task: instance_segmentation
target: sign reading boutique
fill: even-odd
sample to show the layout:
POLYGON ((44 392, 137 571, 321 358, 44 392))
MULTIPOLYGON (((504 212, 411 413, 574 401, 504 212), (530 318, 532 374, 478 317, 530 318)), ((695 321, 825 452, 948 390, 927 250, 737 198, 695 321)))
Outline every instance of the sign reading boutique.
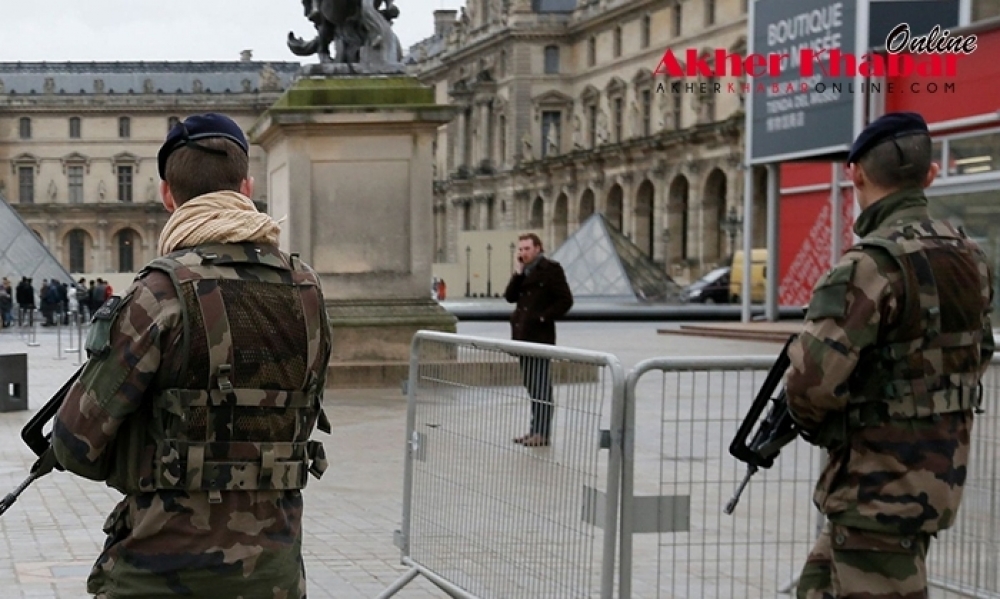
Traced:
POLYGON ((772 76, 755 78, 748 82, 753 92, 751 161, 755 163, 772 162, 782 158, 793 158, 842 151, 849 147, 853 138, 854 102, 854 80, 848 73, 832 73, 827 69, 801 64, 803 59, 828 57, 831 52, 854 52, 856 36, 857 2, 850 0, 831 2, 827 0, 757 0, 754 4, 753 53, 782 57, 782 69, 772 76))

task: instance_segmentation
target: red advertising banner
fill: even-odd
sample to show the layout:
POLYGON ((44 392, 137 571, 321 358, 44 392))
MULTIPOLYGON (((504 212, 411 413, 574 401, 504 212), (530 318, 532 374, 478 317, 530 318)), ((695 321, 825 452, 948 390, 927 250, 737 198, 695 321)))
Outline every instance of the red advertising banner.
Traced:
MULTIPOLYGON (((779 302, 780 306, 803 306, 808 304, 815 283, 832 266, 831 233, 832 228, 830 191, 820 191, 783 198, 781 209, 781 230, 779 302)), ((852 192, 844 189, 842 241, 841 247, 845 250, 854 242, 852 232, 854 209, 852 192)), ((829 172, 830 165, 823 165, 829 172)))

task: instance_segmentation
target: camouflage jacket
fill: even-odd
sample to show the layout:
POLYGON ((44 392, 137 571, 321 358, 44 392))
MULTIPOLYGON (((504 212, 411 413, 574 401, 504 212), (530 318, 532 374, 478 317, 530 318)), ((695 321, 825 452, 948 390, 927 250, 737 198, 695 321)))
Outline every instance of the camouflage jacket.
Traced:
MULTIPOLYGON (((785 378, 789 409, 794 419, 808 431, 839 430, 842 441, 828 448, 827 461, 816 487, 813 502, 832 521, 846 526, 895 534, 932 533, 952 525, 963 493, 973 415, 970 409, 913 410, 911 414, 900 414, 891 409, 896 396, 886 383, 886 371, 911 377, 917 390, 927 381, 978 380, 987 368, 994 349, 991 321, 992 275, 976 244, 960 236, 938 246, 934 265, 904 273, 896 259, 875 244, 882 234, 918 226, 948 237, 949 225, 930 220, 925 195, 919 190, 906 190, 889 195, 864 210, 854 227, 861 240, 816 285, 803 331, 789 349, 791 364, 785 378), (964 343, 942 361, 944 372, 927 372, 929 361, 914 367, 908 357, 918 357, 926 327, 923 302, 906 293, 928 270, 937 290, 931 294, 940 300, 940 317, 954 327, 975 329, 960 336, 964 343), (856 414, 870 412, 882 417, 865 420, 856 414), (891 353, 908 344, 915 352, 891 353)), ((935 390, 925 387, 912 394, 930 397, 935 390)))
MULTIPOLYGON (((128 493, 105 521, 106 544, 88 579, 88 591, 111 599, 127 597, 148 598, 190 596, 305 598, 306 578, 301 554, 303 501, 300 490, 225 491, 211 498, 209 492, 174 489, 128 493)), ((209 350, 204 323, 198 322, 202 332, 185 352, 182 319, 186 298, 179 297, 170 275, 160 270, 143 271, 120 301, 110 300, 94 317, 110 323, 105 351, 92 354, 58 413, 53 426, 53 448, 60 463, 72 473, 122 489, 121 472, 130 461, 130 441, 150 418, 153 402, 163 389, 207 387, 210 379, 205 352, 209 350)), ((266 305, 252 318, 274 320, 268 330, 303 329, 286 307, 266 305)), ((309 342, 320 344, 324 366, 330 356, 329 327, 307 332, 309 342)), ((255 246, 273 260, 289 260, 273 246, 255 246)), ((247 279, 258 283, 267 275, 251 267, 241 272, 247 279)), ((255 366, 246 376, 267 378, 262 365, 244 361, 244 366, 255 366)), ((246 308, 230 309, 230 318, 247 318, 246 308)), ((318 382, 321 390, 325 380, 325 366, 318 382)))

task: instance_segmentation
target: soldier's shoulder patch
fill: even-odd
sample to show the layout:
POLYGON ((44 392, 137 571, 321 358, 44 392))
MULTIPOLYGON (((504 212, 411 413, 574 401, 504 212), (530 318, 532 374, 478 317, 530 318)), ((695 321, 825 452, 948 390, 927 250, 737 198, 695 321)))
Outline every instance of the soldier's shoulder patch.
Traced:
POLYGON ((97 321, 101 320, 106 321, 111 321, 118 310, 122 303, 122 297, 115 295, 113 295, 95 312, 92 318, 92 321, 97 321))
POLYGON ((822 277, 815 287, 808 308, 806 319, 811 321, 827 318, 841 318, 846 315, 847 307, 847 287, 853 278, 857 264, 854 260, 835 266, 822 277))
POLYGON ((87 337, 85 348, 90 358, 103 358, 109 354, 111 346, 111 331, 114 319, 126 302, 121 296, 114 295, 105 302, 94 314, 92 318, 92 325, 87 337))

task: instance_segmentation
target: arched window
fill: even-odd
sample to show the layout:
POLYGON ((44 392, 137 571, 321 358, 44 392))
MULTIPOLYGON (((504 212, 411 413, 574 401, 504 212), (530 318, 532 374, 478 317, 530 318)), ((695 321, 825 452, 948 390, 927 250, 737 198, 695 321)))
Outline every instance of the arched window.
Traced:
POLYGON ((655 237, 654 226, 654 188, 652 182, 647 179, 642 182, 637 191, 634 213, 635 217, 634 243, 649 257, 653 257, 655 237))
POLYGON ((609 192, 607 200, 607 207, 605 214, 610 224, 616 228, 619 232, 623 232, 624 227, 623 216, 623 190, 621 186, 616 183, 609 192))
POLYGON ((535 229, 541 229, 544 225, 544 217, 543 213, 544 209, 544 204, 541 197, 536 197, 532 204, 529 223, 529 227, 535 229))
POLYGON ((578 221, 581 226, 594 212, 595 208, 595 193, 589 188, 584 191, 580 200, 578 215, 578 221))
POLYGON ((86 272, 86 266, 85 255, 87 235, 85 231, 78 229, 74 229, 68 234, 69 258, 69 269, 71 273, 81 273, 86 272))
POLYGON ((117 237, 118 253, 118 272, 135 272, 135 248, 137 240, 137 236, 133 230, 129 229, 124 229, 118 233, 117 237))

